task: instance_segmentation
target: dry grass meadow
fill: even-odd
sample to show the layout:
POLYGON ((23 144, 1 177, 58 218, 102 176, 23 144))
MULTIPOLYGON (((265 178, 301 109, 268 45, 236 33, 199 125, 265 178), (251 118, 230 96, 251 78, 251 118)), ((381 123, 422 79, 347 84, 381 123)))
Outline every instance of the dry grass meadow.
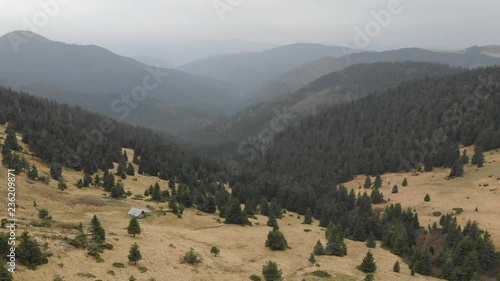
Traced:
MULTIPOLYGON (((57 190, 57 184, 54 180, 48 185, 29 181, 24 174, 17 176, 17 195, 19 226, 18 234, 27 229, 42 244, 47 243, 48 249, 52 254, 48 263, 33 271, 20 266, 14 280, 50 281, 58 274, 67 281, 92 280, 116 280, 127 281, 132 274, 140 281, 157 280, 173 281, 208 280, 228 281, 245 280, 252 274, 260 275, 263 264, 270 260, 276 261, 282 270, 286 280, 294 281, 309 280, 340 281, 363 280, 365 275, 356 269, 368 250, 364 243, 347 240, 348 255, 342 258, 325 256, 317 257, 320 268, 310 264, 307 259, 318 239, 326 243, 324 232, 317 224, 303 225, 297 214, 289 213, 279 222, 282 231, 285 235, 292 249, 282 252, 273 252, 263 246, 270 228, 266 224, 267 218, 259 216, 252 220, 253 226, 226 225, 217 221, 218 216, 201 213, 191 209, 186 210, 182 219, 162 210, 168 210, 167 203, 155 203, 133 199, 117 200, 107 197, 102 190, 95 188, 78 189, 73 184, 83 175, 79 172, 64 170, 63 175, 69 187, 65 192, 57 190), (77 232, 69 226, 82 222, 87 228, 94 213, 99 217, 107 233, 107 240, 114 246, 114 250, 107 250, 101 255, 105 262, 99 263, 86 255, 86 251, 75 249, 63 241, 61 237, 73 237, 77 232), (153 215, 140 221, 143 233, 134 238, 128 235, 126 229, 129 219, 127 212, 130 207, 148 207, 155 211, 153 215), (53 218, 50 227, 30 227, 31 222, 38 220, 36 211, 41 208, 48 209, 53 218), (139 244, 143 257, 137 266, 128 263, 127 256, 130 245, 135 242, 139 244), (202 263, 195 266, 180 263, 181 256, 191 248, 201 255, 202 263), (324 270, 331 274, 332 278, 319 278, 308 275, 315 270, 324 270), (222 249, 219 257, 209 255, 212 245, 222 249), (125 264, 124 268, 113 268, 115 261, 125 264), (146 272, 139 272, 139 266, 147 268, 146 272), (33 206, 35 200, 38 206, 33 206)), ((445 180, 446 169, 417 175, 403 174, 389 174, 383 176, 384 184, 383 193, 393 201, 417 209, 423 226, 437 219, 431 215, 432 211, 451 212, 456 206, 465 210, 458 217, 462 223, 471 218, 478 221, 482 227, 491 231, 496 244, 500 246, 500 223, 498 219, 498 199, 500 152, 487 152, 485 168, 477 170, 467 166, 464 178, 445 180), (400 187, 399 194, 390 194, 390 188, 396 182, 400 187), (426 193, 430 194, 432 201, 426 204, 422 199, 426 193), (401 187, 403 176, 408 178, 409 187, 401 187), (478 206, 478 212, 473 211, 478 206)), ((412 277, 407 266, 403 263, 399 274, 392 272, 392 266, 398 257, 377 246, 373 251, 378 267, 375 280, 393 281, 420 280, 439 280, 434 278, 417 275, 412 277)), ((136 175, 137 181, 130 177, 124 180, 126 191, 131 191, 135 195, 142 195, 146 187, 156 182, 157 178, 136 175)), ((6 207, 6 168, 0 168, 1 189, 0 204, 6 207)), ((36 164, 41 174, 48 174, 49 169, 47 165, 27 155, 29 161, 36 164)), ((349 187, 356 188, 365 177, 360 176, 357 180, 347 183, 349 187)), ((159 184, 164 190, 167 186, 167 182, 159 180, 159 184)))

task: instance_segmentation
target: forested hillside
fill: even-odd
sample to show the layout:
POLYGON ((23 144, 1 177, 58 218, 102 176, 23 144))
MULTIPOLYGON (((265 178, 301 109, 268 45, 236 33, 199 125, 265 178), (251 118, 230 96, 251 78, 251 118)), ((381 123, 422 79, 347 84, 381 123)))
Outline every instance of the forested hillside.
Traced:
POLYGON ((149 129, 123 124, 107 117, 86 111, 80 108, 61 104, 22 93, 18 93, 4 88, 0 88, 0 124, 8 123, 15 130, 22 134, 23 140, 34 154, 49 163, 58 163, 76 170, 81 170, 90 175, 95 173, 98 169, 105 170, 113 168, 113 162, 121 162, 122 152, 122 147, 131 148, 135 152, 133 161, 139 165, 139 173, 160 176, 166 180, 176 176, 181 182, 198 178, 205 179, 214 174, 219 169, 215 162, 194 153, 187 148, 175 143, 170 139, 149 129))
POLYGON ((401 82, 428 76, 437 76, 460 71, 460 68, 452 68, 446 65, 433 63, 409 62, 382 62, 378 63, 353 65, 339 72, 333 72, 314 81, 303 88, 291 94, 283 95, 251 107, 232 117, 224 118, 202 128, 190 137, 193 141, 202 140, 202 145, 217 144, 224 144, 224 150, 231 152, 237 149, 239 142, 258 134, 259 130, 270 126, 271 120, 277 116, 288 114, 299 120, 307 116, 314 115, 336 104, 344 103, 373 93, 382 91, 395 86, 401 82))
POLYGON ((458 144, 469 145, 474 144, 484 150, 500 147, 500 84, 498 80, 500 76, 500 67, 490 67, 439 77, 430 77, 404 83, 379 95, 371 95, 359 100, 334 107, 318 115, 303 120, 300 126, 291 129, 276 137, 273 145, 264 146, 268 151, 262 156, 260 146, 247 145, 240 156, 239 164, 243 167, 244 173, 238 180, 241 187, 237 190, 246 190, 247 194, 264 193, 269 197, 286 194, 281 202, 289 202, 288 195, 307 190, 307 185, 312 185, 318 196, 325 194, 332 182, 346 181, 358 174, 378 174, 412 169, 423 162, 428 170, 434 167, 452 167, 459 158, 458 144), (258 184, 266 181, 272 174, 277 188, 270 188, 266 185, 258 184), (291 188, 295 182, 299 185, 291 188))

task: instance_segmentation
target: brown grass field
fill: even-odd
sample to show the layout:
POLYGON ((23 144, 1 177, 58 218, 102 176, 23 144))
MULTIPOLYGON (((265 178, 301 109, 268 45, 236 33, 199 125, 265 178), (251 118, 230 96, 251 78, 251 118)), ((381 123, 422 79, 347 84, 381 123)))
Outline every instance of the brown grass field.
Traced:
MULTIPOLYGON (((79 172, 64 170, 63 175, 69 187, 65 192, 57 190, 57 182, 53 181, 48 185, 29 181, 24 174, 17 175, 18 234, 25 230, 37 238, 42 245, 47 243, 48 249, 53 255, 49 258, 49 263, 32 270, 20 266, 14 280, 50 281, 58 274, 67 281, 90 280, 127 280, 133 274, 139 281, 158 280, 172 281, 211 280, 225 281, 246 280, 252 274, 261 275, 262 266, 270 259, 277 262, 286 280, 300 280, 348 281, 363 280, 365 275, 356 268, 368 250, 364 243, 346 240, 348 255, 342 258, 325 256, 317 257, 320 268, 310 264, 307 260, 318 238, 325 242, 324 231, 315 222, 311 225, 303 225, 297 214, 288 212, 279 223, 291 249, 281 252, 273 252, 263 246, 270 228, 266 224, 267 218, 260 216, 251 220, 254 225, 245 227, 218 223, 216 215, 200 213, 192 209, 186 210, 182 219, 161 210, 168 210, 167 203, 156 203, 131 199, 117 200, 107 197, 102 190, 94 187, 79 189, 72 185, 83 175, 79 172), (77 232, 69 226, 82 222, 87 228, 94 213, 98 216, 106 231, 108 241, 114 246, 114 250, 107 250, 101 255, 105 262, 99 263, 86 255, 86 251, 73 248, 63 241, 62 237, 73 237, 77 232), (148 207, 156 211, 153 215, 140 221, 143 233, 134 238, 128 235, 126 229, 129 219, 126 212, 131 207, 148 207), (41 208, 48 209, 53 218, 50 227, 34 227, 29 224, 37 219, 37 210, 41 208), (135 242, 139 244, 143 257, 137 266, 128 263, 127 256, 130 245, 135 242), (201 255, 202 263, 195 266, 181 263, 181 256, 191 248, 201 255), (316 278, 308 274, 316 270, 324 270, 331 274, 332 278, 316 278), (220 257, 210 256, 210 248, 215 245, 221 249, 220 257), (116 262, 124 263, 126 268, 116 268, 111 265, 116 262), (147 272, 140 273, 138 266, 147 267, 147 272), (303 230, 311 228, 311 233, 303 230), (38 204, 34 208, 33 200, 38 204)), ((442 169, 417 175, 405 174, 388 174, 383 176, 384 183, 383 194, 393 202, 401 202, 404 207, 410 206, 418 211, 421 223, 425 226, 437 219, 430 214, 435 211, 452 212, 452 208, 461 207, 465 211, 457 217, 463 223, 470 219, 477 220, 481 227, 490 231, 496 244, 500 246, 500 224, 497 207, 499 200, 496 190, 500 184, 500 152, 485 153, 486 161, 485 167, 478 170, 468 166, 462 179, 445 180, 448 170, 442 169), (390 194, 390 189, 395 182, 399 185, 399 194, 390 194), (409 187, 401 187, 403 177, 408 177, 409 187), (432 200, 426 204, 422 199, 427 192, 432 200), (478 206, 478 212, 473 211, 478 206)), ((373 251, 378 267, 375 280, 394 281, 419 280, 439 280, 435 278, 418 275, 412 277, 408 268, 400 258, 377 246, 373 251), (392 273, 392 266, 397 259, 401 264, 401 273, 392 273)), ((157 178, 136 175, 137 181, 130 177, 124 180, 126 191, 142 195, 146 187, 156 182, 157 178)), ((6 169, 2 167, 0 171, 0 204, 6 207, 6 169)), ((47 165, 28 155, 28 159, 38 167, 40 174, 49 174, 47 165)), ((346 183, 347 187, 357 188, 365 176, 359 176, 356 180, 346 183)), ((163 190, 167 187, 167 182, 158 180, 163 190)), ((132 152, 128 150, 130 159, 132 152)))

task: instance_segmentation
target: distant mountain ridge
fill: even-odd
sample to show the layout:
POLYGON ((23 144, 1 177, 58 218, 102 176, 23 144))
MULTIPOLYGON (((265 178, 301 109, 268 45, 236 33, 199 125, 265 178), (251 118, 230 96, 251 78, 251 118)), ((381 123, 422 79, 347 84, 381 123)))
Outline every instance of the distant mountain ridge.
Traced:
POLYGON ((249 98, 248 104, 253 104, 271 97, 292 92, 320 77, 334 71, 338 71, 350 65, 361 63, 370 63, 386 61, 413 61, 432 62, 464 67, 468 68, 472 67, 500 65, 500 57, 491 56, 486 53, 487 47, 475 52, 462 52, 456 51, 452 52, 438 51, 434 51, 418 48, 408 48, 377 52, 372 52, 354 53, 350 55, 337 58, 329 57, 322 58, 306 64, 299 66, 288 71, 262 85, 256 92, 254 96, 249 98))
POLYGON ((259 52, 247 52, 215 56, 195 61, 179 67, 178 69, 190 73, 208 77, 233 84, 241 89, 246 93, 250 93, 257 87, 262 84, 299 65, 313 61, 323 57, 330 56, 335 57, 342 56, 345 51, 338 47, 308 43, 297 43, 294 44, 282 46, 259 52))
POLYGON ((227 83, 208 78, 185 73, 177 70, 149 67, 130 58, 117 55, 103 48, 92 45, 84 46, 51 41, 39 35, 32 33, 28 41, 19 45, 16 53, 11 44, 12 38, 24 38, 24 33, 17 31, 0 37, 0 85, 29 92, 36 95, 55 99, 62 102, 82 105, 91 110, 95 110, 116 117, 112 104, 115 99, 122 100, 124 95, 131 96, 134 89, 147 83, 147 98, 134 108, 130 106, 130 117, 127 121, 136 124, 151 127, 174 134, 187 127, 222 115, 235 102, 239 92, 227 83))

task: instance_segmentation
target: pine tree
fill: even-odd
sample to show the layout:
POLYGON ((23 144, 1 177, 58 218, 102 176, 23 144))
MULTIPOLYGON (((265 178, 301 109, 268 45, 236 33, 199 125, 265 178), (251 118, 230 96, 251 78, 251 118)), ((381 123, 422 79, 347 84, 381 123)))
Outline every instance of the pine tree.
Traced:
POLYGON ((121 198, 126 197, 126 196, 123 184, 121 182, 117 182, 113 187, 111 190, 111 197, 114 198, 121 198))
POLYGON ((248 223, 248 220, 244 212, 242 211, 240 203, 238 199, 234 198, 233 198, 229 200, 228 207, 226 208, 225 223, 232 224, 238 224, 243 225, 248 223))
POLYGON ((365 273, 371 273, 375 272, 377 268, 376 264, 374 260, 373 253, 372 255, 371 251, 368 251, 365 257, 362 262, 358 267, 358 269, 365 273))
POLYGON ((128 162, 128 156, 126 151, 124 149, 122 157, 125 162, 128 162))
POLYGON ((94 241, 100 243, 104 242, 105 240, 105 231, 100 222, 100 221, 96 215, 94 215, 91 221, 91 235, 94 241))
POLYGON ((37 241, 33 239, 29 236, 28 232, 24 232, 21 236, 21 240, 19 244, 16 248, 16 255, 19 262, 29 268, 33 268, 46 262, 46 259, 43 254, 37 241))
POLYGON ((347 255, 347 248, 345 243, 344 243, 342 235, 338 232, 336 234, 332 234, 328 240, 328 242, 326 246, 325 251, 327 255, 332 255, 341 257, 345 255, 347 255))
POLYGON ((130 176, 134 176, 135 174, 135 170, 132 164, 130 162, 127 167, 126 174, 130 176))
POLYGON ((312 216, 312 212, 310 208, 308 207, 306 211, 304 219, 303 224, 312 224, 313 221, 312 216))
POLYGON ((267 223, 267 225, 272 227, 275 228, 279 228, 278 225, 276 218, 274 214, 275 213, 271 213, 269 216, 267 223))
POLYGON ((400 266, 399 261, 396 261, 396 262, 393 267, 393 271, 397 273, 401 272, 400 271, 400 266))
POLYGON ((369 176, 367 175, 365 179, 365 181, 363 187, 366 189, 371 188, 372 184, 372 182, 369 176))
POLYGON ((408 183, 406 176, 403 180, 402 185, 404 187, 405 187, 409 184, 408 183))
POLYGON ((126 179, 126 173, 127 167, 124 165, 127 165, 123 162, 120 162, 118 165, 117 171, 116 175, 117 175, 122 179, 126 179))
POLYGON ((287 249, 288 245, 283 233, 277 229, 273 229, 272 231, 268 233, 268 236, 265 245, 267 247, 274 251, 278 250, 282 251, 287 249))
MULTIPOLYGON (((245 205, 244 209, 245 213, 249 216, 254 216, 256 212, 256 203, 254 199, 252 198, 245 200, 245 205)), ((215 204, 215 201, 214 202, 215 204)))
POLYGON ((371 232, 367 239, 366 246, 369 248, 374 248, 376 247, 376 243, 375 236, 374 237, 373 232, 371 232))
POLYGON ((269 205, 267 199, 264 197, 262 197, 260 201, 260 211, 261 215, 268 216, 269 216, 269 205))
POLYGON ((483 167, 484 163, 484 156, 482 148, 480 146, 476 146, 475 148, 475 152, 472 158, 471 162, 473 165, 477 165, 477 167, 483 167))
POLYGON ((313 264, 317 263, 316 262, 315 254, 313 253, 311 253, 309 259, 308 257, 308 261, 312 263, 313 264))
POLYGON ((424 159, 424 170, 425 172, 429 172, 433 170, 434 166, 433 157, 432 155, 426 155, 424 159))
POLYGON ((385 202, 383 196, 383 195, 378 188, 374 189, 373 190, 370 197, 372 203, 374 204, 378 204, 383 203, 385 202))
POLYGON ((464 171, 463 167, 463 163, 459 160, 458 160, 452 165, 451 170, 449 176, 450 178, 459 177, 463 176, 464 171))
POLYGON ((376 188, 381 188, 383 183, 382 180, 381 176, 379 175, 377 175, 373 184, 373 187, 376 188))
POLYGON ((128 232, 128 234, 133 235, 134 238, 137 234, 141 234, 141 230, 139 222, 137 218, 133 217, 130 220, 127 230, 128 232))
POLYGON ((4 142, 4 146, 9 149, 15 151, 20 151, 21 149, 17 141, 16 134, 16 133, 12 126, 10 125, 5 129, 6 137, 4 142))
POLYGON ((101 177, 100 179, 99 175, 96 174, 94 179, 93 184, 94 186, 99 187, 101 186, 102 182, 101 177))
POLYGON ((135 243, 130 247, 128 258, 129 262, 133 262, 135 265, 140 260, 142 260, 142 255, 140 251, 139 247, 137 243, 135 243))
POLYGON ((283 281, 282 272, 278 267, 278 266, 276 262, 269 261, 266 265, 263 266, 262 273, 263 276, 266 281, 283 281))
POLYGON ((424 198, 425 203, 426 202, 429 202, 431 199, 429 195, 430 194, 426 194, 424 198))
POLYGON ((319 239, 314 247, 313 253, 317 256, 324 255, 326 254, 325 248, 324 247, 320 240, 319 239))
POLYGON ((89 187, 92 183, 92 178, 89 173, 84 173, 83 182, 83 186, 85 187, 89 187))
POLYGON ((392 189, 391 193, 395 194, 399 192, 398 187, 397 185, 394 185, 392 189))
POLYGON ((61 164, 60 164, 56 162, 52 162, 50 165, 50 176, 55 180, 59 180, 62 176, 62 168, 61 164))
POLYGON ((465 148, 464 150, 461 157, 460 156, 460 160, 464 165, 469 163, 469 159, 470 161, 468 154, 467 156, 467 151, 465 148))

